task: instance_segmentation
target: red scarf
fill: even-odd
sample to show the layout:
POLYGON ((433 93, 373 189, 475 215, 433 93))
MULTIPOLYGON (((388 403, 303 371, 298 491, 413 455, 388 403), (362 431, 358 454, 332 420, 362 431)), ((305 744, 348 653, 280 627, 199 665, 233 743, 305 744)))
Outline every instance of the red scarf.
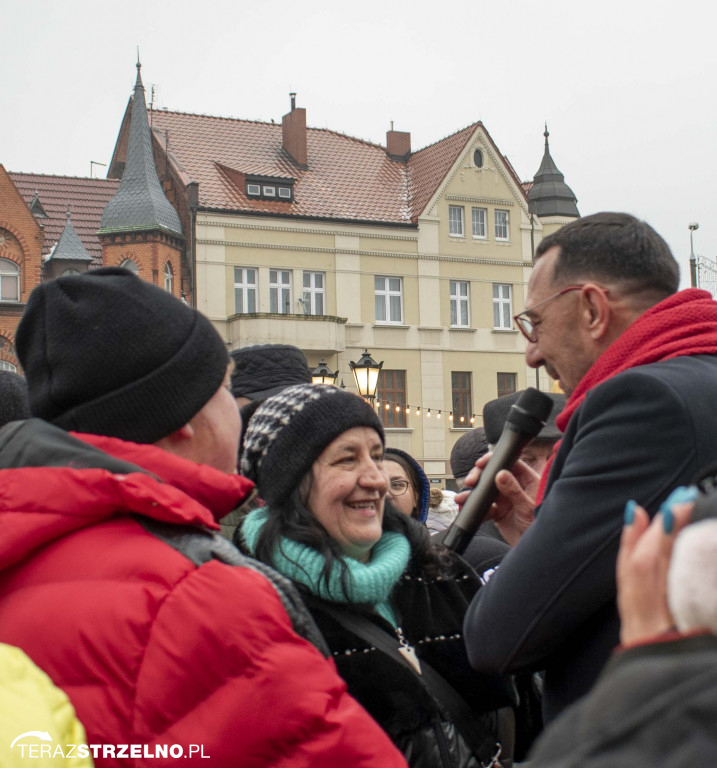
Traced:
MULTIPOLYGON (((606 349, 585 374, 568 400, 564 409, 556 418, 556 426, 564 433, 572 416, 582 403, 589 391, 610 378, 628 369, 678 357, 705 354, 717 354, 717 304, 707 291, 690 288, 671 295, 649 309, 630 325, 626 331, 606 349)), ((542 501, 550 468, 560 445, 558 440, 541 477, 536 499, 536 505, 542 501)))

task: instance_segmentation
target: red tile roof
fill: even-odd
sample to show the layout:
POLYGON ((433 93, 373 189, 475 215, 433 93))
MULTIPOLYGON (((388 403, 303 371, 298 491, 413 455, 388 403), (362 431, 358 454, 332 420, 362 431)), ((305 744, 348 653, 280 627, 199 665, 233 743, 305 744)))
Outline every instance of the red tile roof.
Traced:
POLYGON ((326 129, 307 128, 308 169, 299 168, 282 146, 282 125, 161 110, 152 114, 152 125, 157 139, 164 145, 166 131, 171 159, 186 178, 199 183, 199 206, 220 210, 409 225, 413 225, 480 123, 475 123, 413 154, 407 163, 393 161, 387 156, 385 147, 326 129), (294 202, 270 201, 247 198, 241 175, 294 179, 294 202))
POLYGON ((49 218, 37 218, 38 223, 44 226, 45 236, 43 254, 48 253, 59 240, 67 220, 67 208, 69 203, 72 223, 83 244, 97 265, 101 264, 101 246, 97 236, 103 210, 116 191, 119 184, 119 180, 58 176, 13 172, 8 173, 29 207, 38 193, 40 205, 49 218))
POLYGON ((411 208, 412 214, 415 218, 421 213, 438 188, 458 156, 463 150, 479 124, 475 123, 439 141, 420 150, 412 155, 409 162, 409 172, 411 196, 411 208))
POLYGON ((382 147, 325 129, 307 128, 308 169, 300 169, 282 147, 282 125, 166 111, 153 113, 152 124, 162 143, 167 131, 170 155, 192 180, 199 182, 200 206, 216 209, 299 216, 386 222, 409 223, 405 165, 390 160, 382 147), (220 165, 241 174, 295 179, 295 202, 268 201, 247 198, 243 186, 235 183, 220 165))

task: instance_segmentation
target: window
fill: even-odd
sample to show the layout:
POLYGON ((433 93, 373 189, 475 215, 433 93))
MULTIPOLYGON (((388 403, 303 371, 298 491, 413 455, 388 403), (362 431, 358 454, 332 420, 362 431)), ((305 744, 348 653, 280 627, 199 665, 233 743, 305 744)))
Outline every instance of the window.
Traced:
POLYGON ((173 281, 174 279, 173 270, 170 262, 166 262, 164 270, 164 287, 167 292, 173 293, 173 281))
POLYGON ((479 149, 475 149, 473 156, 474 165, 478 168, 482 168, 483 166, 484 160, 482 151, 479 149))
POLYGON ((402 307, 402 278, 398 277, 375 276, 375 301, 376 323, 390 323, 401 324, 403 320, 402 307))
POLYGON ((379 412, 383 427, 406 427, 406 394, 405 390, 406 372, 402 370, 380 370, 377 392, 377 397, 380 402, 379 412))
POLYGON ((495 236, 496 240, 509 240, 508 211, 500 210, 495 210, 495 236))
POLYGON ((474 208, 472 210, 472 229, 473 237, 483 239, 487 238, 487 209, 483 208, 474 208))
POLYGON ((20 301, 20 295, 19 284, 20 270, 18 265, 11 261, 6 259, 0 259, 0 301, 20 301))
POLYGON ((466 281, 454 281, 450 280, 450 323, 451 327, 460 327, 465 328, 469 327, 470 322, 469 309, 469 283, 466 281))
POLYGON ((449 234, 452 236, 464 237, 464 224, 463 222, 464 210, 462 206, 449 206, 449 234))
POLYGON ((302 305, 305 314, 316 315, 324 315, 325 311, 325 274, 322 272, 303 272, 303 292, 302 305))
POLYGON ((248 268, 234 267, 235 312, 239 314, 248 313, 253 313, 257 311, 256 303, 257 287, 257 270, 253 268, 248 268))
POLYGON ((8 371, 12 372, 17 373, 17 367, 8 361, 0 360, 0 370, 8 371))
POLYGON ((453 427, 465 426, 469 428, 472 411, 471 372, 454 372, 451 373, 452 385, 452 395, 453 427))
POLYGON ((508 330, 512 329, 512 312, 511 285, 507 284, 493 284, 493 315, 494 329, 508 330))
POLYGON ((79 275, 80 271, 76 269, 72 268, 69 268, 64 270, 61 274, 61 276, 65 277, 66 276, 70 276, 79 275))
POLYGON ((497 396, 501 397, 505 395, 511 394, 516 392, 517 382, 516 383, 517 374, 513 373, 498 372, 497 375, 497 396))
POLYGON ((245 188, 247 197, 274 200, 293 202, 293 180, 270 177, 252 177, 246 179, 246 183, 245 188))
POLYGON ((290 314, 292 305, 291 292, 291 281, 292 273, 288 270, 270 270, 270 313, 290 314))
POLYGON ((120 265, 121 267, 130 271, 139 277, 139 270, 137 265, 134 261, 130 259, 125 259, 120 265))

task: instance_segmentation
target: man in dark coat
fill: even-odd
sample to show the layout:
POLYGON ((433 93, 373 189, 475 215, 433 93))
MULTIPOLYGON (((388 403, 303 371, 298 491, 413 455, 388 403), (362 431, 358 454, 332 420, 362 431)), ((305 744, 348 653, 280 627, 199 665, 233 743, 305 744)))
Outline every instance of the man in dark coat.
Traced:
POLYGON ((543 366, 570 398, 556 422, 565 435, 541 479, 522 463, 496 476, 500 496, 493 513, 503 536, 513 547, 485 589, 481 590, 466 615, 465 632, 471 662, 478 670, 506 672, 544 670, 544 714, 547 722, 590 689, 619 639, 619 622, 615 601, 615 565, 625 502, 634 497, 653 515, 672 488, 688 483, 697 470, 717 459, 717 304, 707 292, 693 289, 678 292, 678 267, 664 240, 645 223, 625 214, 601 213, 575 221, 541 242, 526 296, 527 310, 515 319, 528 341, 526 359, 531 368, 543 366))

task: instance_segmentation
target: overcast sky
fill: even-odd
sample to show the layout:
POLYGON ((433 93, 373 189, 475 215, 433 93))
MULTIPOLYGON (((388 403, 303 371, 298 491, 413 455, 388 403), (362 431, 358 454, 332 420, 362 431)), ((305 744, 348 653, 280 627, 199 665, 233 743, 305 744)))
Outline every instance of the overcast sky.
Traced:
POLYGON ((2 110, 0 125, 0 162, 10 171, 89 176, 91 160, 108 164, 134 80, 138 46, 145 88, 155 87, 155 105, 173 110, 269 121, 289 111, 289 91, 296 91, 310 126, 327 128, 382 144, 392 121, 396 130, 410 131, 414 151, 480 119, 523 180, 531 180, 541 162, 547 120, 552 156, 576 195, 582 216, 602 210, 625 210, 646 219, 665 237, 680 262, 683 286, 689 284, 689 223, 696 220, 695 252, 717 258, 717 182, 714 177, 717 125, 715 15, 708 0, 631 0, 591 2, 559 0, 454 0, 445 4, 424 0, 363 0, 357 4, 323 0, 123 0, 31 0, 0 0, 4 32, 0 55, 2 110))

